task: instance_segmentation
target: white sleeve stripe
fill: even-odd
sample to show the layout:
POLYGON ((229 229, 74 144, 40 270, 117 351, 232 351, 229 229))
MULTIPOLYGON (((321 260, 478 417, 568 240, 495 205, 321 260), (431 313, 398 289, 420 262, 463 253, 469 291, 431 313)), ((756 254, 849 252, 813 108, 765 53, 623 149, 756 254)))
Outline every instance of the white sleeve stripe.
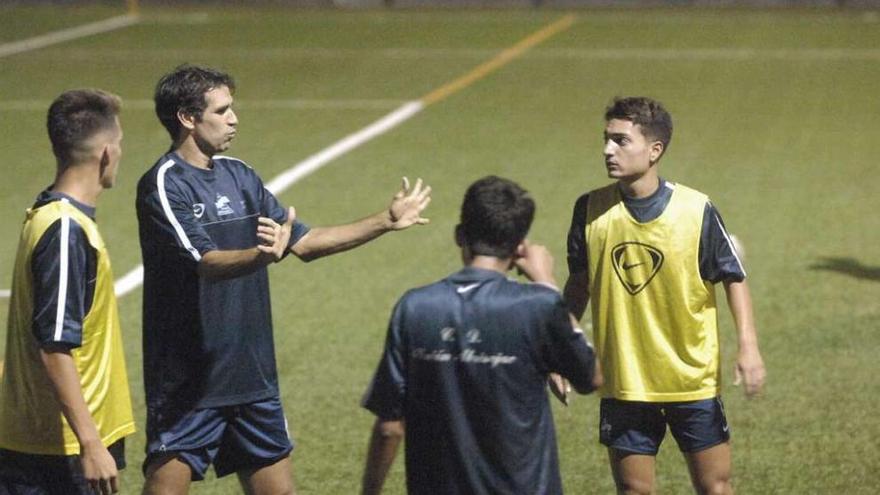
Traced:
POLYGON ((201 261, 201 256, 197 249, 193 247, 182 227, 174 215, 169 204, 165 187, 165 172, 176 163, 172 160, 169 160, 160 167, 157 177, 157 188, 160 198, 160 202, 167 219, 174 229, 184 248, 194 257, 195 261, 201 261))
MULTIPOLYGON (((53 339, 56 342, 61 340, 64 327, 66 308, 68 279, 69 231, 69 227, 70 218, 66 213, 62 213, 61 221, 60 260, 58 291, 55 328, 53 339)), ((68 200, 65 198, 60 200, 68 204, 68 200)))
POLYGON ((747 275, 744 266, 740 258, 735 246, 716 213, 713 213, 713 216, 721 231, 724 236, 727 243, 735 257, 740 269, 745 277, 747 275))

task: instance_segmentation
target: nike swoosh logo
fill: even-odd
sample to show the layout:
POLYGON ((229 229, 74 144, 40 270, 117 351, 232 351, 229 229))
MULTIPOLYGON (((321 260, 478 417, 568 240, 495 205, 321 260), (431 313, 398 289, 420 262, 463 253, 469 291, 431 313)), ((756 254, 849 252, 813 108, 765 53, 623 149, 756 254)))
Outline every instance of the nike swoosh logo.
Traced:
POLYGON ((475 283, 470 285, 459 287, 456 289, 457 293, 462 294, 466 293, 479 286, 481 284, 477 283, 475 283))
POLYGON ((624 270, 628 270, 637 266, 643 265, 646 263, 644 262, 639 262, 641 263, 629 264, 629 265, 625 263, 621 266, 624 270))

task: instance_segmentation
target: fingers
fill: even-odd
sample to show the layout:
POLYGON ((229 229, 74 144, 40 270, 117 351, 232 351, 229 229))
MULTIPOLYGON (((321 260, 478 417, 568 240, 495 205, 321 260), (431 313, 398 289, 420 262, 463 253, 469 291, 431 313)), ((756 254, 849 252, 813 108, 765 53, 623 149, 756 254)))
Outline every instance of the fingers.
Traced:
POLYGON ((734 378, 733 385, 736 386, 740 386, 742 382, 742 373, 739 367, 740 366, 736 366, 734 372, 734 378))
POLYGON ((405 197, 409 189, 409 182, 408 178, 404 176, 402 179, 401 188, 394 196, 394 198, 399 199, 405 197))
POLYGON ((119 492, 118 479, 116 475, 108 475, 108 478, 89 480, 89 485, 92 491, 92 492, 103 495, 111 495, 119 492))

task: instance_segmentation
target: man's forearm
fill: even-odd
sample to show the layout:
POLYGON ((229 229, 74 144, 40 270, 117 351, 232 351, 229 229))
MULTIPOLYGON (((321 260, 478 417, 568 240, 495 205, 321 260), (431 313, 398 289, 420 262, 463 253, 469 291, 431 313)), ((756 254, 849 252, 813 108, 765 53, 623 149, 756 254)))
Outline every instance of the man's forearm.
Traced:
POLYGON ((404 427, 402 421, 383 421, 377 418, 372 431, 362 483, 362 495, 376 495, 380 494, 389 470, 396 456, 397 451, 404 434, 404 427))
POLYGON ((729 308, 733 317, 737 332, 739 346, 741 349, 751 347, 757 348, 758 344, 750 293, 746 281, 740 282, 731 282, 725 283, 726 294, 729 308))
POLYGON ((67 350, 50 351, 40 350, 41 358, 55 394, 61 407, 62 413, 67 420, 81 445, 86 445, 101 441, 100 437, 83 395, 79 377, 73 358, 67 350))
POLYGON ((308 261, 352 249, 372 240, 393 229, 393 224, 387 209, 350 224, 336 226, 312 228, 308 233, 292 246, 291 250, 298 258, 308 261))
POLYGON ((248 274, 273 262, 274 258, 266 253, 261 252, 256 247, 242 250, 216 250, 205 253, 199 262, 197 270, 200 277, 219 280, 234 278, 248 274))

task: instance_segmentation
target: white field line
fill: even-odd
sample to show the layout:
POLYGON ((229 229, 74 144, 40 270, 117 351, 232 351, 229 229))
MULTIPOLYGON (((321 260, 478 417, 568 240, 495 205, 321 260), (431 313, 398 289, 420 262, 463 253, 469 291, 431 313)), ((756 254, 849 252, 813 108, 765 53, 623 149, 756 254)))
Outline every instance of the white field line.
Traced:
MULTIPOLYGON (((636 59, 703 61, 741 61, 762 60, 785 61, 880 61, 880 48, 767 48, 715 47, 704 48, 534 48, 521 56, 527 59, 595 60, 636 59)), ((498 48, 455 48, 397 47, 376 49, 303 47, 285 48, 231 48, 223 52, 225 59, 238 58, 252 60, 282 60, 294 58, 342 59, 355 58, 360 59, 372 57, 393 60, 458 59, 481 59, 497 54, 498 48)), ((67 48, 54 51, 52 55, 68 60, 91 59, 97 56, 121 60, 144 59, 194 59, 213 55, 217 50, 207 49, 167 48, 157 49, 101 48, 89 49, 67 48)))
MULTIPOLYGON (((349 135, 321 151, 296 164, 272 179, 266 183, 266 188, 275 195, 279 194, 297 182, 308 176, 335 159, 371 140, 387 132, 418 113, 424 108, 424 104, 419 100, 406 103, 397 109, 359 131, 349 135)), ((142 284, 144 270, 143 265, 139 265, 115 282, 115 292, 118 297, 125 295, 142 284)))
MULTIPOLYGON (((269 99, 265 100, 236 100, 235 105, 236 109, 287 110, 291 109, 298 110, 384 110, 396 107, 406 102, 402 100, 386 99, 269 99)), ((0 100, 0 111, 46 111, 51 103, 50 100, 29 99, 25 100, 0 100)), ((142 99, 123 99, 123 110, 154 110, 154 104, 152 100, 142 99)))
POLYGON ((4 57, 38 49, 63 42, 107 32, 129 26, 138 22, 139 17, 133 13, 124 15, 75 27, 52 32, 18 41, 0 44, 0 57, 4 57))

